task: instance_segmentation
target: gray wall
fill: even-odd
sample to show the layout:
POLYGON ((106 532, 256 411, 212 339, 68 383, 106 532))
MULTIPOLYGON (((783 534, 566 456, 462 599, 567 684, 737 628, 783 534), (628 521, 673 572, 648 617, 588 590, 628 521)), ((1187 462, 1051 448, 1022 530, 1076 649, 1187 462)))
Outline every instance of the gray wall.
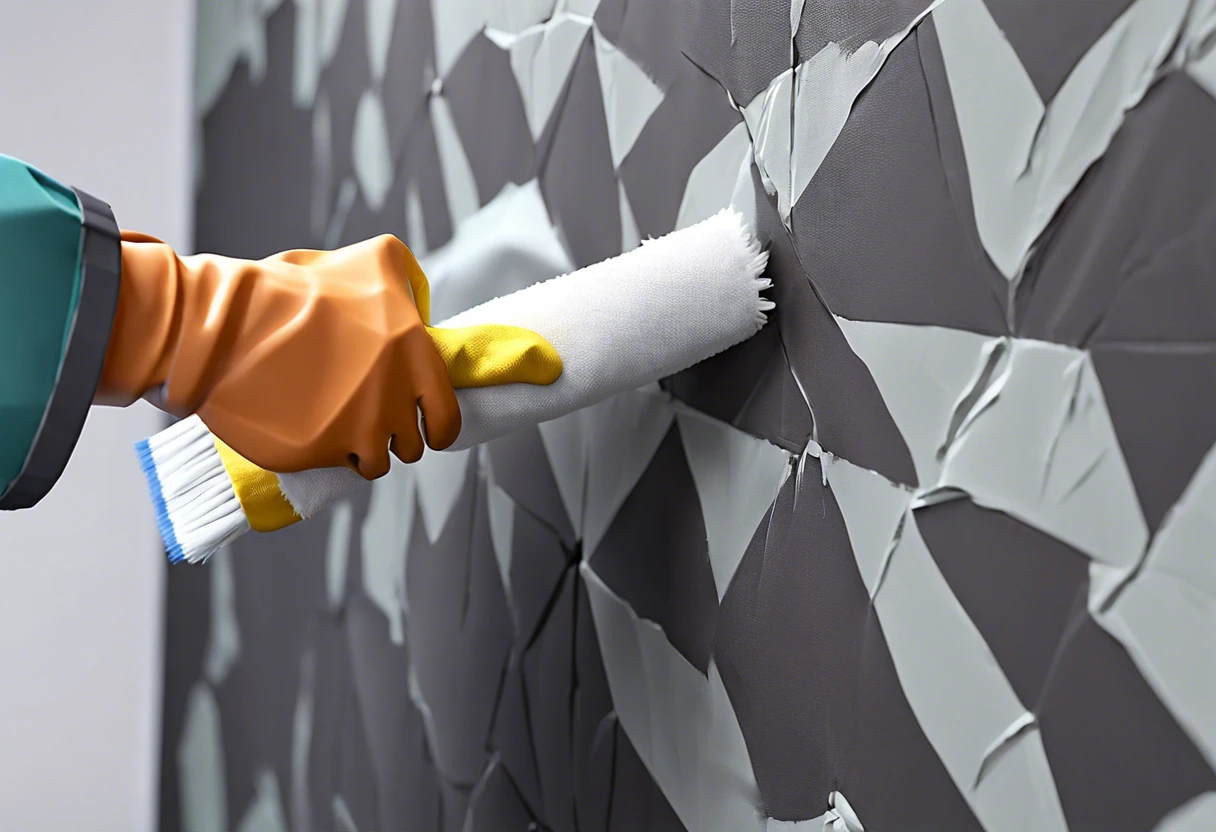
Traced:
MULTIPOLYGON (((125 832, 153 829, 161 704, 163 556, 131 443, 157 429, 158 412, 142 405, 125 411, 95 409, 64 479, 35 511, 0 515, 0 829, 31 831, 78 829, 125 832)), ((181 247, 190 244, 189 114, 193 11, 188 0, 0 0, 0 152, 20 157, 112 203, 120 224, 156 234, 181 247)))

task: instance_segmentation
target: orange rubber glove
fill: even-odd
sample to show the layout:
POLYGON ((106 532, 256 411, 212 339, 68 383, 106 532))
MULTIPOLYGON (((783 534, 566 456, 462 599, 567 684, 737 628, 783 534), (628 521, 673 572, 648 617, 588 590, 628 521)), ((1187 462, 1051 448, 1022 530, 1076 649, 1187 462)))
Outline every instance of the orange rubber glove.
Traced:
POLYGON ((123 232, 121 294, 95 402, 125 406, 143 396, 178 417, 196 413, 216 436, 261 468, 286 473, 321 467, 348 466, 370 480, 389 472, 391 452, 407 463, 423 454, 423 431, 429 447, 443 450, 457 439, 461 425, 459 408, 446 367, 429 334, 429 287, 417 262, 403 242, 388 234, 334 252, 290 251, 257 262, 203 254, 180 258, 168 245, 144 234, 123 232))

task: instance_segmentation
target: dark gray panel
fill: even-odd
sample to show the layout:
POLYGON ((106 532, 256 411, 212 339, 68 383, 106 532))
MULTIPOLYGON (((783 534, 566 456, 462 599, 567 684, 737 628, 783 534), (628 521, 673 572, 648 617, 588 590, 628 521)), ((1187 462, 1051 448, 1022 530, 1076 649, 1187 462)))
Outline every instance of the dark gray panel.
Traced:
MULTIPOLYGON (((353 673, 353 688, 363 723, 370 759, 376 774, 379 816, 370 828, 389 829, 434 829, 439 796, 434 772, 430 765, 423 719, 409 697, 409 655, 404 647, 390 641, 388 620, 381 610, 359 591, 349 598, 346 609, 346 630, 353 673)), ((352 553, 352 567, 361 560, 357 553, 352 553)))
POLYGON ((614 772, 612 798, 608 821, 609 832, 686 832, 686 828, 679 819, 641 760, 624 731, 618 724, 616 728, 614 772))
POLYGON ((856 566, 844 522, 831 491, 823 485, 819 460, 809 457, 799 486, 791 477, 752 540, 723 601, 714 654, 745 736, 766 812, 781 820, 816 818, 826 810, 829 792, 841 788, 871 830, 905 829, 912 818, 925 829, 981 830, 925 736, 903 695, 881 629, 856 566))
POLYGON ((429 88, 434 77, 434 31, 430 3, 417 0, 398 2, 381 90, 390 143, 394 159, 400 159, 413 134, 423 122, 429 88))
POLYGON ((253 796, 256 773, 263 765, 272 767, 280 784, 289 783, 294 710, 299 691, 302 657, 309 640, 309 632, 325 602, 325 556, 328 516, 315 517, 311 529, 299 524, 270 535, 251 535, 238 540, 231 549, 236 608, 241 634, 241 656, 215 691, 221 714, 225 748, 229 817, 238 819, 253 796))
POLYGON ((552 219, 562 232, 575 264, 580 267, 595 263, 620 253, 621 233, 619 202, 593 42, 589 36, 581 48, 571 73, 563 101, 555 111, 551 138, 542 137, 541 188, 552 219))
POLYGON ((807 459, 795 513, 796 477, 788 479, 767 519, 756 532, 722 601, 714 656, 745 737, 765 810, 771 818, 792 821, 814 818, 826 811, 845 747, 856 730, 856 681, 862 636, 866 627, 869 599, 856 568, 844 522, 832 494, 824 488, 818 459, 807 459))
POLYGON ((441 779, 442 805, 440 832, 464 832, 464 826, 471 798, 472 787, 457 786, 441 779))
POLYGON ((575 672, 573 740, 576 769, 576 815, 580 832, 607 832, 607 821, 612 791, 616 728, 613 706, 585 584, 578 580, 575 614, 575 672))
POLYGON ((294 4, 284 4, 267 22, 268 57, 266 75, 258 85, 251 85, 246 63, 238 63, 224 95, 202 123, 206 138, 203 147, 204 178, 196 200, 195 246, 200 250, 242 257, 262 257, 286 249, 309 246, 311 242, 310 214, 312 157, 312 114, 295 108, 291 100, 293 67, 292 42, 295 23, 294 4))
POLYGON ((1019 697, 1028 708, 1033 708, 1078 600, 1083 605, 1088 586, 1089 559, 1069 546, 1002 513, 984 509, 967 500, 955 500, 916 511, 916 522, 926 543, 953 592, 983 636, 1019 697))
POLYGON ((535 164, 533 144, 522 98, 507 53, 480 32, 465 50, 444 81, 445 96, 450 106, 454 123, 471 166, 482 205, 491 200, 507 182, 524 183, 534 176, 535 164))
POLYGON ((631 2, 627 0, 602 0, 596 12, 595 19, 600 32, 637 63, 664 89, 669 88, 678 74, 681 64, 686 60, 678 47, 681 41, 680 6, 674 2, 631 2))
POLYGON ((543 809, 540 793, 539 772, 533 745, 531 716, 527 693, 524 684, 523 669, 519 654, 514 654, 503 680, 502 689, 496 707, 490 740, 490 749, 499 756, 500 762, 510 773, 526 803, 537 813, 543 809))
POLYGON ((491 762, 489 770, 473 792, 467 820, 462 832, 529 832, 538 828, 508 772, 496 760, 491 762))
POLYGON ((1189 225, 1154 251, 1148 258, 1133 265, 1106 313, 1095 329, 1089 343, 1095 347, 1109 344, 1114 347, 1139 343, 1168 349, 1167 344, 1210 343, 1216 335, 1216 199, 1210 199, 1192 213, 1189 225))
POLYGON ((814 413, 818 442, 829 451, 859 466, 879 472, 892 481, 915 485, 917 481, 911 456, 867 367, 854 353, 812 285, 773 206, 766 200, 758 204, 758 235, 770 241, 770 274, 774 281, 775 312, 791 368, 814 413))
POLYGON ((510 584, 518 638, 521 644, 530 643, 555 599, 559 585, 569 561, 568 555, 550 529, 526 511, 516 509, 513 532, 510 584))
POLYGON ((496 483, 522 508, 551 529, 568 548, 574 545, 574 532, 548 461, 538 428, 529 427, 487 444, 496 483))
POLYGON ((1003 0, 985 0, 985 4, 1015 50, 1043 100, 1050 103, 1077 62, 1131 4, 1130 0, 1003 0))
POLYGON ((523 668, 539 775, 543 814, 547 826, 554 832, 575 832, 575 771, 573 766, 572 709, 572 694, 575 684, 573 654, 576 574, 571 569, 563 580, 561 589, 536 641, 524 655, 523 668))
MULTIPOLYGON (((1117 301, 1124 286, 1138 278, 1154 282, 1174 266, 1186 270, 1162 280, 1166 285, 1212 286, 1211 272, 1192 273, 1189 269, 1212 261, 1216 251, 1216 229, 1213 225, 1211 182, 1216 181, 1216 156, 1210 152, 1216 141, 1216 110, 1210 97, 1184 74, 1174 73, 1150 89, 1140 106, 1130 111, 1103 159, 1087 174, 1046 233, 1040 252, 1032 259, 1019 291, 1019 333, 1028 337, 1084 346, 1117 301)), ((1105 337, 1142 332, 1151 324, 1155 340, 1173 340, 1174 325, 1192 325, 1195 319, 1187 315, 1175 323, 1171 315, 1159 316, 1162 308, 1154 304, 1143 311, 1151 316, 1138 328, 1122 324, 1105 337)), ((1121 322, 1139 316, 1119 312, 1121 322)), ((1177 290, 1170 290, 1170 299, 1179 297, 1177 290)))
MULTIPOLYGON (((324 91, 329 102, 331 129, 331 207, 343 179, 353 173, 353 135, 356 110, 363 92, 371 86, 371 73, 368 56, 365 0, 349 0, 341 36, 334 57, 322 72, 319 89, 324 91)), ((300 139, 293 137, 289 140, 295 144, 300 139)))
MULTIPOLYGON (((314 682, 312 692, 313 718, 308 753, 308 792, 313 828, 318 830, 332 826, 334 796, 339 793, 341 776, 340 763, 340 748, 343 735, 343 720, 349 702, 354 696, 353 684, 346 635, 336 619, 327 617, 318 619, 314 628, 311 646, 315 660, 314 682)), ((286 787, 292 780, 279 781, 284 794, 290 794, 286 787)))
POLYGON ((1103 344, 1092 349, 1093 358, 1118 440, 1150 528, 1155 531, 1192 478, 1200 462, 1216 442, 1216 346, 1209 335, 1207 343, 1182 345, 1173 350, 1169 344, 1134 346, 1103 344))
MULTIPOLYGON (((338 792, 357 829, 374 829, 381 823, 376 775, 368 745, 367 722, 361 711, 358 698, 352 696, 347 699, 343 714, 342 730, 338 751, 338 792)), ((322 812, 320 827, 326 828, 322 812)))
POLYGON ((772 79, 792 66, 792 53, 789 0, 675 0, 680 7, 683 28, 682 47, 689 59, 718 81, 740 106, 744 106, 766 89, 772 79))
POLYGON ((928 7, 932 0, 813 0, 805 4, 795 40, 801 60, 808 60, 830 42, 838 44, 845 52, 853 52, 869 40, 880 43, 906 28, 911 21, 928 7))
POLYGON ((773 355, 772 360, 734 423, 739 428, 764 438, 792 452, 800 452, 814 431, 814 421, 810 410, 798 387, 782 345, 773 355))
POLYGON ((996 334, 1007 332, 1002 300, 1008 284, 983 255, 977 239, 968 238, 946 179, 931 105, 915 34, 897 47, 878 76, 857 101, 846 125, 793 210, 792 225, 800 259, 828 308, 848 319, 936 325, 996 334))
POLYGON ((678 426, 673 425, 632 492, 626 499, 589 562, 604 583, 628 603, 638 615, 660 625, 671 645, 704 674, 707 670, 718 614, 718 597, 708 553, 706 529, 695 484, 684 453, 678 426))
POLYGON ((1083 613, 1074 629, 1067 635, 1037 711, 1042 737, 1063 809, 1071 829, 1119 832, 1149 832, 1164 815, 1196 795, 1216 789, 1216 777, 1199 752, 1144 681, 1122 646, 1083 613))
POLYGON ((436 544, 429 544, 422 523, 415 519, 407 569, 407 590, 410 620, 407 630, 410 653, 421 690, 433 716, 437 746, 433 750, 438 771, 455 784, 471 788, 488 765, 487 747, 495 704, 512 642, 513 627, 490 537, 485 489, 476 469, 476 455, 471 455, 463 489, 436 544))
POLYGON ((741 119, 718 84, 695 65, 686 62, 663 100, 651 116, 631 150, 621 163, 619 173, 629 198, 642 238, 663 236, 673 230, 688 178, 692 170, 741 119))
POLYGON ((179 828, 181 817, 177 755, 184 727, 186 706, 195 681, 201 677, 202 666, 211 628, 211 568, 187 568, 168 569, 166 580, 166 596, 164 624, 163 682, 160 763, 160 791, 157 829, 171 832, 179 828))
POLYGON ((771 323, 750 339, 663 381, 663 385, 672 395, 699 410, 725 422, 733 422, 752 395, 760 379, 781 349, 777 326, 771 323))

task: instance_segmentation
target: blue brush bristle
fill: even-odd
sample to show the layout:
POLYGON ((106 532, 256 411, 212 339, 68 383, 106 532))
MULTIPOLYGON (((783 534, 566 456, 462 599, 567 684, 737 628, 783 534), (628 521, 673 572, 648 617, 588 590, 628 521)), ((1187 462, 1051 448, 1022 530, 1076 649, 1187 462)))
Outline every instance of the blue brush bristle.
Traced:
POLYGON ((155 461, 147 439, 134 443, 141 467, 148 484, 156 513, 159 531, 169 559, 171 563, 179 563, 185 560, 184 552, 176 537, 172 521, 169 515, 155 461))

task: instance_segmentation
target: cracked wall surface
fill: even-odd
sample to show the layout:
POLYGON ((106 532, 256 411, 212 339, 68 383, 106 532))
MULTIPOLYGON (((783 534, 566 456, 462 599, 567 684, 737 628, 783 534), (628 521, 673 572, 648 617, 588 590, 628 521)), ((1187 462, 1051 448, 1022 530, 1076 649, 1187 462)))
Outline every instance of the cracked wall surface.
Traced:
POLYGON ((1178 832, 1216 828, 1216 2, 1212 0, 826 0, 209 0, 200 4, 197 246, 241 257, 396 233, 423 259, 439 316, 624 251, 734 204, 769 247, 775 313, 756 338, 662 383, 462 453, 427 454, 315 519, 271 536, 247 536, 203 567, 169 572, 162 830, 418 830, 935 832, 1178 832))

